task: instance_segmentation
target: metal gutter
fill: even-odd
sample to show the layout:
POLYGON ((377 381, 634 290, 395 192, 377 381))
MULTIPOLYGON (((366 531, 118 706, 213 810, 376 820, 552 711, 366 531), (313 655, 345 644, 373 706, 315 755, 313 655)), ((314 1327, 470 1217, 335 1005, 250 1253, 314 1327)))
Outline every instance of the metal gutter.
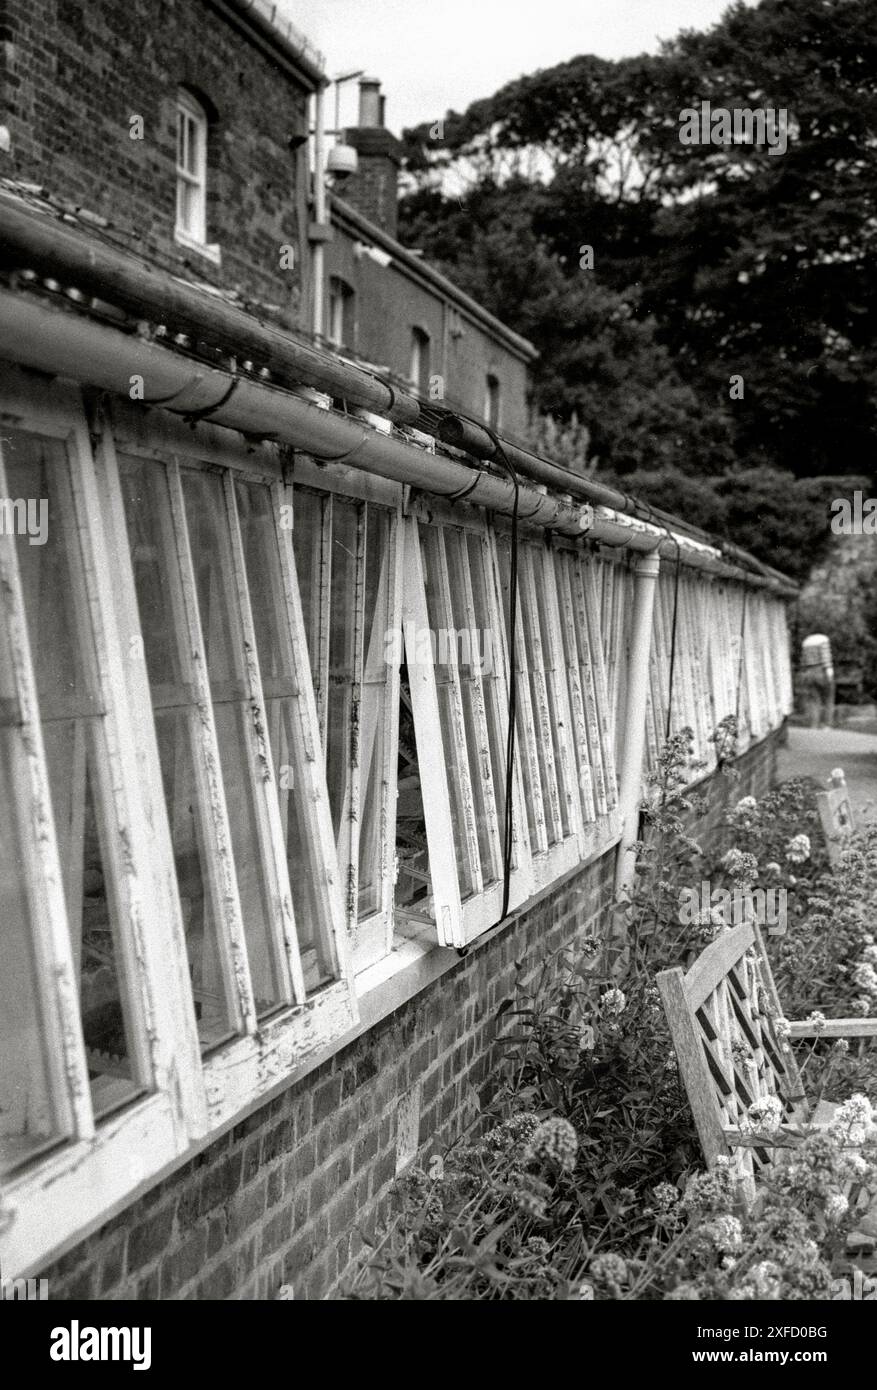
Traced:
MULTIPOLYGON (((703 530, 641 500, 546 460, 506 440, 501 440, 503 452, 516 470, 549 486, 587 497, 591 502, 649 521, 658 528, 671 528, 736 561, 753 568, 764 577, 796 591, 795 587, 785 575, 760 561, 740 547, 724 540, 718 541, 703 530)), ((435 438, 484 460, 493 460, 499 456, 494 438, 480 425, 464 416, 449 414, 435 426, 435 438)))
MULTIPOLYGON (((147 391, 142 408, 159 407, 191 419, 206 419, 256 438, 276 440, 327 463, 335 462, 393 480, 436 498, 462 500, 508 518, 514 510, 516 485, 505 470, 429 451, 362 418, 322 407, 301 395, 261 380, 205 364, 138 335, 88 318, 59 297, 57 301, 0 288, 0 358, 130 399, 131 378, 141 378, 147 391)), ((560 495, 528 479, 518 480, 519 520, 569 536, 591 538, 634 551, 653 551, 696 568, 757 587, 777 588, 770 579, 751 575, 726 562, 717 549, 630 516, 560 495)))
MULTIPOLYGON (((326 409, 276 386, 196 362, 157 344, 33 297, 0 289, 0 357, 129 398, 132 377, 142 378, 146 388, 145 408, 154 405, 188 417, 205 418, 258 438, 276 439, 326 462, 337 461, 443 497, 465 494, 470 503, 506 514, 512 513, 515 489, 508 475, 436 455, 401 438, 387 434, 356 417, 326 409)), ((530 482, 520 484, 520 517, 579 537, 589 529, 593 515, 591 507, 552 496, 530 482)))
POLYGON ((0 193, 0 264, 58 279, 66 286, 110 302, 133 316, 223 348, 231 357, 252 359, 258 368, 267 368, 281 383, 310 385, 399 422, 415 422, 420 414, 417 399, 364 371, 299 341, 289 332, 261 320, 217 294, 176 276, 84 231, 60 217, 34 211, 20 200, 0 193))
POLYGON ((235 11, 255 28, 289 61, 318 88, 327 84, 324 56, 291 21, 281 14, 277 5, 268 0, 211 0, 219 9, 235 11))
MULTIPOLYGON (((261 320, 208 289, 176 277, 80 228, 71 214, 54 215, 10 194, 0 194, 0 263, 27 285, 42 279, 51 297, 3 292, 5 357, 128 396, 130 375, 151 372, 169 384, 147 392, 154 404, 183 391, 182 409, 192 413, 207 408, 211 419, 257 436, 274 437, 319 457, 338 459, 439 495, 462 497, 478 505, 508 514, 515 485, 497 461, 494 437, 470 422, 455 436, 447 418, 422 411, 417 399, 373 374, 302 343, 289 332, 261 320), (479 470, 470 459, 428 453, 363 421, 304 403, 304 385, 389 421, 435 435, 450 434, 484 462, 479 470), (96 322, 93 315, 122 309, 132 322, 119 328, 96 322), (30 356, 17 358, 19 342, 8 326, 18 322, 30 356), (36 322, 53 342, 32 337, 36 322), (94 376, 91 362, 101 361, 105 376, 94 376), (99 305, 79 307, 91 295, 99 305)), ((580 535, 585 528, 597 539, 636 550, 658 549, 661 555, 794 598, 798 591, 793 582, 735 546, 721 546, 694 528, 631 497, 502 441, 527 500, 520 518, 580 535)))

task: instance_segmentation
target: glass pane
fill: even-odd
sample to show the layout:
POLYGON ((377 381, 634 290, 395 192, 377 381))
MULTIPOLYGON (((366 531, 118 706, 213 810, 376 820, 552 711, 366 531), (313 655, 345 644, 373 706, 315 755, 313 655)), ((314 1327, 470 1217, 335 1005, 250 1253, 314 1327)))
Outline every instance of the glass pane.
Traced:
POLYGON ((390 617, 389 549, 390 523, 388 513, 370 505, 367 516, 365 575, 363 684, 360 705, 360 791, 359 892, 358 914, 360 918, 378 911, 381 905, 381 834, 382 810, 386 794, 384 727, 387 714, 387 681, 390 675, 388 656, 393 644, 388 644, 390 617))
POLYGON ((263 870, 254 785, 259 774, 248 746, 248 722, 254 718, 245 683, 243 638, 233 585, 233 569, 222 481, 218 475, 186 470, 183 475, 185 506, 216 729, 252 981, 258 1015, 271 1011, 282 999, 281 972, 271 928, 271 907, 263 870))
POLYGON ((459 708, 454 673, 447 660, 450 635, 445 615, 447 595, 443 591, 440 543, 440 535, 434 528, 422 527, 421 532, 429 633, 416 633, 418 651, 415 656, 420 660, 432 653, 435 676, 444 757, 447 773, 456 859, 461 896, 465 898, 474 891, 474 877, 470 863, 466 827, 466 807, 459 756, 466 756, 460 746, 463 741, 463 732, 457 720, 459 708))
POLYGON ((173 852, 199 1037, 203 1048, 214 1046, 234 1032, 234 1016, 221 966, 219 939, 222 910, 211 894, 205 797, 197 770, 200 764, 199 717, 191 682, 189 650, 170 514, 170 501, 165 470, 155 462, 121 458, 120 475, 140 621, 140 633, 129 638, 130 656, 137 656, 141 639, 150 685, 163 786, 173 852))
POLYGON ((363 545, 364 505, 336 499, 333 504, 330 592, 329 667, 328 716, 325 746, 329 795, 336 838, 343 874, 348 858, 346 822, 350 814, 352 767, 352 730, 354 691, 359 695, 357 638, 355 624, 357 611, 362 612, 363 595, 360 589, 363 545))
POLYGON ((569 791, 574 794, 574 790, 565 786, 563 754, 568 735, 560 686, 562 671, 556 663, 555 647, 552 638, 552 610, 549 601, 549 585, 553 585, 552 555, 542 547, 531 549, 542 657, 558 794, 563 837, 571 835, 569 791))
POLYGON ((332 500, 302 489, 296 489, 294 493, 294 519, 293 544, 302 610, 318 713, 322 725, 324 716, 322 710, 325 693, 322 687, 321 646, 320 642, 324 597, 328 595, 328 559, 323 546, 324 515, 332 500))
POLYGON ((546 814, 546 829, 549 845, 557 841, 555 815, 557 808, 557 794, 555 781, 546 751, 552 746, 546 689, 543 670, 544 651, 540 639, 538 606, 534 612, 531 601, 532 549, 523 545, 519 552, 521 623, 522 646, 525 646, 531 704, 536 734, 536 747, 543 804, 546 814))
POLYGON ((579 678, 580 662, 576 617, 584 621, 584 615, 577 615, 573 593, 570 586, 570 572, 572 557, 568 551, 559 550, 553 554, 560 616, 559 630, 563 649, 563 660, 566 671, 568 695, 572 713, 571 746, 579 776, 579 794, 585 821, 593 820, 591 761, 587 738, 585 694, 579 678))
MULTIPOLYGON (((519 694, 517 704, 516 727, 516 741, 524 785, 524 797, 528 820, 531 846, 535 851, 540 845, 539 836, 541 817, 537 816, 537 796, 534 790, 534 770, 529 752, 536 743, 536 726, 530 731, 527 726, 525 706, 519 695, 525 684, 529 687, 529 669, 528 648, 524 630, 524 616, 521 606, 521 586, 518 582, 515 633, 515 668, 519 694)), ((511 647, 510 614, 511 572, 511 546, 508 537, 498 535, 497 548, 507 642, 511 647)))
POLYGON ((20 734, 13 728, 15 717, 10 659, 4 622, 0 618, 0 804, 4 808, 0 820, 0 1178, 59 1133, 51 1095, 46 1029, 44 1025, 34 949, 36 923, 31 920, 25 887, 24 866, 28 848, 24 844, 20 818, 25 808, 17 814, 13 786, 13 763, 20 734))
POLYGON ((236 492, 259 663, 265 696, 268 736, 277 783, 297 935, 306 987, 311 991, 336 975, 331 929, 315 887, 322 871, 313 831, 309 837, 302 807, 306 768, 298 727, 297 688, 286 621, 285 605, 271 494, 266 486, 238 482, 236 492))
POLYGON ((59 442, 13 433, 6 451, 7 480, 12 496, 38 500, 45 524, 40 536, 18 532, 17 551, 35 671, 56 834, 64 879, 73 958, 79 977, 82 1018, 94 1110, 100 1117, 140 1089, 132 1068, 130 988, 124 977, 124 956, 120 941, 119 898, 111 877, 105 836, 114 816, 101 795, 99 767, 106 757, 103 741, 103 712, 96 699, 94 679, 96 663, 64 445, 59 442))
POLYGON ((484 663, 484 626, 471 623, 467 607, 468 553, 463 532, 447 527, 444 532, 453 625, 449 638, 456 648, 464 717, 468 761, 482 877, 485 885, 496 880, 499 870, 499 855, 488 818, 487 810, 492 772, 483 701, 483 688, 479 689, 477 680, 481 675, 484 663))
POLYGON ((500 671, 501 636, 493 628, 492 574, 488 571, 484 540, 471 532, 467 535, 468 559, 477 621, 481 632, 482 680, 484 689, 494 793, 501 838, 503 832, 505 809, 506 746, 500 723, 500 711, 508 708, 508 692, 500 671))
POLYGON ((190 114, 185 117, 186 139, 186 158, 184 166, 191 175, 197 175, 199 164, 199 144, 201 132, 198 124, 190 114))

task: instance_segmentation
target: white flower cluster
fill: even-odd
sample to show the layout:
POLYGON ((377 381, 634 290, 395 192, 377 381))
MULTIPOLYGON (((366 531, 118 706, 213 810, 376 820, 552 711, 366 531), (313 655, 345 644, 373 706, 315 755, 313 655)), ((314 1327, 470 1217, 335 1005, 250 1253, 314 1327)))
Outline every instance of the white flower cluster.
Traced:
POLYGON ((774 1134, 779 1130, 783 1117, 783 1105, 779 1098, 773 1095, 768 1095, 757 1099, 750 1105, 741 1127, 746 1132, 756 1132, 768 1134, 774 1134))
POLYGON ((860 1093, 856 1093, 838 1107, 833 1116, 828 1129, 845 1144, 858 1147, 874 1136, 875 1132, 874 1110, 868 1097, 860 1093))
POLYGON ((830 1192, 826 1198, 825 1203, 825 1210, 826 1218, 833 1223, 841 1220, 847 1213, 849 1206, 848 1198, 842 1192, 830 1192))
POLYGON ((877 971, 871 960, 867 958, 867 951, 876 949, 872 947, 866 949, 866 957, 856 965, 853 971, 853 979, 856 986, 869 996, 877 997, 877 971))
POLYGON ((802 864, 810 858, 811 850, 810 837, 802 833, 794 836, 787 844, 785 850, 785 857, 788 862, 796 864, 802 864))
POLYGON ((722 1214, 703 1224, 700 1228, 702 1233, 709 1239, 720 1254, 731 1255, 741 1250, 743 1243, 743 1233, 740 1221, 735 1215, 722 1214))
POLYGON ((722 867, 726 870, 733 882, 741 886, 747 886, 755 882, 758 877, 759 866, 756 857, 750 853, 741 851, 735 847, 726 852, 721 861, 722 867))
POLYGON ((626 997, 623 991, 616 987, 610 987, 601 995, 600 1004, 604 1012, 614 1015, 620 1015, 624 1010, 626 1006, 626 997))

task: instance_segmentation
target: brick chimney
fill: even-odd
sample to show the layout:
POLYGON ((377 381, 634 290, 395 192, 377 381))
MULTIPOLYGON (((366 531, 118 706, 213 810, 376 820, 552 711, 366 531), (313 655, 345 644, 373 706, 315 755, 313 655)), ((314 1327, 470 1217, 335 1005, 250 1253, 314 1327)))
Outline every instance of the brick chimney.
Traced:
POLYGON ((401 156, 401 143, 384 127, 385 97, 381 94, 379 79, 364 77, 359 80, 359 125, 346 130, 344 140, 358 151, 359 173, 348 178, 338 190, 340 196, 394 239, 397 234, 397 179, 401 156))

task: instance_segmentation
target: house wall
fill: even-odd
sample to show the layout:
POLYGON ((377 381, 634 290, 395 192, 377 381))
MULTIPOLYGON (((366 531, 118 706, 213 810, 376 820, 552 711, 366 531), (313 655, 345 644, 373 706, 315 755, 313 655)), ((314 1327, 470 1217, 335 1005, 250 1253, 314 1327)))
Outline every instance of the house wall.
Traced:
MULTIPOLYGON (((464 959, 447 951, 448 968, 426 988, 240 1123, 46 1270, 50 1298, 210 1299, 275 1297, 282 1284, 292 1284, 297 1300, 331 1296, 364 1243, 388 1216, 395 1176, 400 1111, 419 1090, 419 1152, 425 1156, 457 1135, 473 1117, 471 1089, 483 1095, 490 1089, 496 1009, 512 991, 519 961, 531 977, 549 953, 584 939, 599 928, 612 899, 615 854, 611 850, 555 887, 506 925, 474 943, 464 959)), ((774 782, 781 729, 753 746, 738 760, 739 781, 713 776, 698 787, 707 800, 706 823, 717 831, 724 806, 744 795, 762 796, 774 782)))
POLYGON ((360 238, 336 222, 333 241, 326 248, 327 296, 329 277, 338 276, 352 286, 356 294, 356 340, 346 345, 364 359, 387 368, 397 376, 407 380, 411 362, 412 329, 417 326, 430 336, 430 374, 444 378, 434 402, 480 417, 484 414, 487 375, 492 373, 500 383, 502 432, 522 434, 527 424, 528 371, 526 363, 476 321, 460 311, 452 312, 446 332, 447 304, 438 291, 416 281, 399 263, 383 267, 366 255, 356 256, 353 249, 360 238))
POLYGON ((293 327, 299 324, 305 212, 305 154, 289 151, 288 136, 306 130, 308 89, 288 69, 246 38, 219 10, 201 0, 87 0, 0 0, 0 122, 10 128, 11 150, 0 156, 0 176, 42 185, 51 196, 106 219, 110 236, 175 270, 234 292, 293 327), (175 99, 179 86, 189 87, 214 116, 209 130, 207 240, 220 246, 222 265, 175 243, 175 99), (294 246, 295 269, 281 269, 280 247, 294 246), (131 116, 143 117, 144 139, 131 139, 131 116))

